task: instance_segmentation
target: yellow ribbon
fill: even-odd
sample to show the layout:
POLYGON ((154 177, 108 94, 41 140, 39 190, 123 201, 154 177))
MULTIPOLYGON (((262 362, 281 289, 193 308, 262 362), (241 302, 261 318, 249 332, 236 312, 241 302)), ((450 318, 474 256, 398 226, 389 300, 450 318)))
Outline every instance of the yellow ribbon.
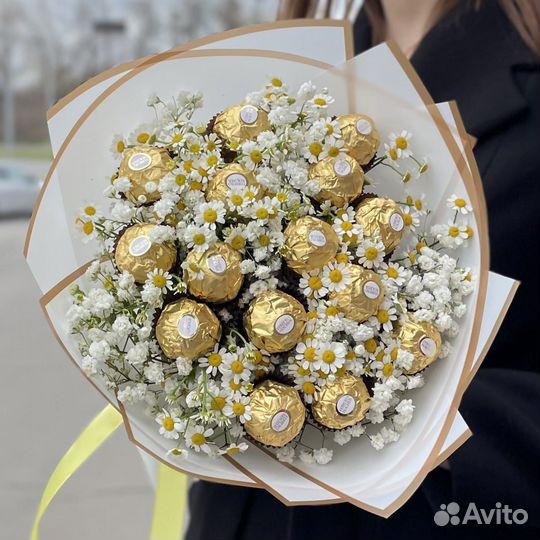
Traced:
POLYGON ((188 480, 187 476, 178 472, 166 465, 160 463, 158 483, 155 501, 154 511, 151 534, 150 536, 151 540, 180 540, 183 536, 184 526, 187 502, 188 480))
POLYGON ((75 441, 60 461, 51 476, 42 496, 31 534, 31 540, 38 540, 40 522, 48 506, 55 496, 65 483, 114 432, 122 423, 122 415, 109 404, 96 416, 75 441))
MULTIPOLYGON (((96 416, 75 441, 57 465, 48 482, 41 499, 30 538, 34 540, 39 540, 39 525, 44 514, 52 500, 65 483, 121 425, 123 420, 121 414, 109 404, 96 416)), ((182 536, 185 519, 188 481, 186 476, 165 465, 161 464, 159 470, 159 476, 155 502, 151 536, 152 540, 179 540, 182 536)))

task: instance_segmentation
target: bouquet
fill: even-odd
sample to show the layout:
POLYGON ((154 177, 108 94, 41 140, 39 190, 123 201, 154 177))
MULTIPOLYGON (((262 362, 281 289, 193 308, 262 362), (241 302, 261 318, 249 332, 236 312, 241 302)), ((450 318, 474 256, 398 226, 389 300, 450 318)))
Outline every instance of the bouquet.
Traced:
MULTIPOLYGON (((513 288, 502 280, 484 332, 480 332, 488 282, 485 207, 466 135, 452 116, 455 109, 432 105, 397 52, 385 44, 335 67, 315 60, 278 53, 244 50, 172 52, 142 62, 94 100, 60 148, 51 173, 63 204, 48 202, 48 215, 62 215, 61 233, 46 242, 64 266, 76 266, 45 295, 43 304, 57 335, 86 376, 122 413, 131 439, 154 456, 190 474, 219 481, 265 487, 287 503, 351 502, 385 516, 400 505, 443 454, 461 441, 467 429, 456 415, 458 402, 470 375, 480 335, 487 344, 513 288)), ((312 38, 343 27, 311 26, 312 38)), ((275 43, 293 29, 275 27, 275 43)), ((343 37, 333 34, 335 52, 343 37)), ((37 279, 50 280, 50 268, 37 279)))

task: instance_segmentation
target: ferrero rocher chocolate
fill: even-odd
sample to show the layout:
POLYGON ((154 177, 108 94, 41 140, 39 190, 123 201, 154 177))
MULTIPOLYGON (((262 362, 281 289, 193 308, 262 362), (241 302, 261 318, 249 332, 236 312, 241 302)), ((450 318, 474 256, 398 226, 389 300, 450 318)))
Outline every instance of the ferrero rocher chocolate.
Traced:
POLYGON ((212 350, 221 337, 221 327, 220 322, 208 306, 185 298, 167 305, 163 310, 156 324, 156 338, 165 356, 171 359, 183 357, 193 361, 212 350))
POLYGON ((304 424, 306 416, 306 410, 296 389, 278 382, 267 380, 256 387, 250 395, 251 419, 244 424, 246 431, 253 439, 267 446, 283 447, 299 434, 304 424))
POLYGON ((132 188, 126 193, 126 197, 135 203, 141 195, 146 197, 146 202, 154 202, 160 198, 160 192, 156 190, 150 193, 147 192, 145 187, 147 183, 152 182, 158 185, 161 180, 174 169, 175 164, 165 148, 159 148, 147 146, 138 146, 127 150, 124 154, 119 170, 118 177, 126 177, 132 182, 132 188))
POLYGON ((255 140, 260 133, 272 129, 266 112, 252 105, 245 105, 239 105, 228 108, 218 115, 214 121, 213 130, 230 148, 233 143, 239 144, 249 140, 255 140))
POLYGON ((349 154, 354 158, 362 165, 368 164, 376 154, 381 142, 380 136, 372 119, 366 115, 358 114, 342 115, 337 118, 341 131, 341 135, 349 154))
POLYGON ((307 319, 307 314, 302 304, 290 295, 278 290, 271 290, 263 293, 252 301, 244 316, 244 325, 249 338, 258 348, 263 349, 271 353, 285 352, 293 348, 302 336, 307 319))
POLYGON ((336 158, 332 157, 328 157, 311 166, 309 173, 309 178, 318 180, 321 190, 313 197, 320 202, 328 202, 337 207, 341 207, 346 206, 355 199, 362 193, 364 182, 364 174, 362 169, 356 160, 348 155, 343 155, 336 158))
POLYGON ((404 216, 399 206, 395 201, 385 198, 371 197, 360 202, 356 210, 355 219, 363 228, 364 234, 368 236, 379 236, 385 248, 387 254, 394 250, 400 242, 405 232, 405 227, 404 216))
POLYGON ((312 405, 312 413, 316 421, 322 425, 331 429, 343 429, 355 425, 363 419, 370 406, 370 397, 366 385, 362 379, 351 374, 345 374, 335 379, 335 381, 327 384, 320 391, 319 396, 312 405))
POLYGON ((334 258, 339 248, 339 238, 332 226, 320 219, 309 216, 305 216, 289 224, 284 232, 286 252, 284 256, 287 264, 290 268, 299 273, 306 271, 310 271, 322 267, 334 258))
POLYGON ((424 369, 436 360, 439 356, 442 342, 440 333, 433 324, 426 322, 415 322, 410 319, 401 325, 397 333, 397 337, 401 343, 400 348, 414 355, 414 360, 410 369, 404 372, 407 374, 412 375, 424 369))
POLYGON ((214 303, 221 303, 230 301, 238 295, 245 276, 240 272, 241 255, 228 244, 222 242, 218 242, 203 253, 192 251, 187 256, 186 261, 188 268, 184 275, 190 294, 202 300, 214 303))
POLYGON ((223 169, 219 170, 209 182, 205 195, 207 201, 212 202, 216 201, 225 203, 229 197, 230 190, 237 188, 258 188, 254 198, 259 199, 264 197, 265 193, 264 187, 257 182, 254 173, 239 164, 233 163, 225 166, 223 169))
POLYGON ((363 322, 373 315, 377 313, 378 309, 384 298, 384 286, 381 279, 377 274, 358 265, 349 265, 349 270, 351 278, 351 283, 344 289, 339 292, 334 292, 330 294, 330 298, 337 301, 340 310, 349 318, 357 322, 363 322))
POLYGON ((175 246, 171 242, 157 243, 152 243, 149 236, 151 231, 157 225, 149 224, 139 224, 129 227, 123 232, 118 241, 115 250, 115 261, 116 265, 120 271, 131 273, 137 283, 145 283, 148 273, 156 269, 168 271, 173 267, 176 261, 177 253, 175 246))

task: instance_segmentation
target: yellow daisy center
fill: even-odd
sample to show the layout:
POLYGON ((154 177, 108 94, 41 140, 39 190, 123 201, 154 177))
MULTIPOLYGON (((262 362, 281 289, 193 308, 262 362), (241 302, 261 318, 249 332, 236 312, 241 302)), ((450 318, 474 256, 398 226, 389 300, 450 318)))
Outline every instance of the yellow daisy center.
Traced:
POLYGON ((347 254, 345 253, 339 253, 336 257, 336 261, 339 263, 344 264, 348 263, 348 261, 349 259, 347 254))
POLYGON ((449 229, 448 233, 450 237, 455 238, 457 238, 458 237, 460 233, 459 228, 455 226, 451 226, 449 229))
POLYGON ((408 143, 407 138, 399 136, 401 137, 397 137, 395 143, 397 148, 404 150, 408 148, 408 143))
POLYGON ((336 358, 336 354, 332 351, 328 350, 323 353, 322 358, 323 362, 327 364, 331 364, 335 362, 336 358))
POLYGON ((203 214, 203 218, 205 222, 211 223, 215 223, 217 221, 218 215, 217 211, 214 209, 207 209, 203 214))
POLYGON ((137 135, 137 142, 138 142, 142 144, 146 143, 149 140, 150 136, 148 133, 141 133, 137 135))
POLYGON ((118 153, 123 153, 125 149, 125 145, 124 141, 121 140, 117 142, 116 148, 118 153))
POLYGON ((313 290, 317 290, 321 289, 323 285, 321 279, 317 276, 311 276, 308 280, 308 286, 313 290))
POLYGON ((327 105, 327 103, 326 99, 322 98, 319 97, 319 98, 314 99, 314 103, 319 106, 323 106, 327 105))
POLYGON ((191 442, 196 446, 201 446, 205 444, 206 442, 206 437, 201 433, 194 433, 191 438, 191 442))
POLYGON ((328 154, 329 156, 334 158, 339 156, 340 152, 339 148, 337 147, 332 147, 328 150, 328 154))
POLYGON ((341 229, 346 232, 351 231, 353 228, 353 226, 351 222, 347 221, 343 221, 341 224, 341 229))
POLYGON ((173 144, 177 144, 181 142, 183 139, 183 134, 179 133, 172 138, 172 142, 173 144))
POLYGON ((304 357, 307 361, 311 362, 315 361, 316 357, 316 349, 312 347, 307 347, 304 353, 304 357))
POLYGON ((218 160, 217 156, 213 155, 212 155, 208 157, 207 162, 208 166, 213 167, 217 165, 218 161, 218 160))
POLYGON ((337 307, 333 306, 329 306, 326 310, 326 315, 330 317, 335 316, 337 316, 339 312, 337 307))
POLYGON ((250 153, 250 157, 253 162, 253 163, 257 164, 261 163, 263 159, 263 155, 261 151, 257 150, 255 150, 250 153))
POLYGON ((82 229, 83 229, 84 234, 88 235, 89 237, 94 231, 94 225, 90 220, 89 222, 85 222, 82 229))
POLYGON ((160 289, 166 287, 167 283, 167 281, 166 277, 160 274, 153 277, 152 281, 155 286, 160 289))
POLYGON ((462 208, 466 207, 467 203, 466 202, 463 198, 457 198, 454 203, 457 208, 462 208))
POLYGON ((231 367, 231 371, 235 374, 241 374, 244 370, 244 366, 242 362, 238 360, 236 360, 232 362, 231 367))
POLYGON ((261 235, 259 238, 259 242, 260 246, 265 247, 269 246, 270 244, 270 237, 267 235, 261 235))
POLYGON ((376 260, 377 257, 379 253, 378 249, 374 247, 370 247, 365 250, 365 256, 367 260, 372 261, 376 260))
POLYGON ((389 278, 394 279, 398 278, 399 277, 399 273, 398 272, 395 268, 391 267, 389 267, 386 273, 389 278))
POLYGON ((393 374, 394 370, 394 368, 393 364, 389 363, 387 364, 385 364, 382 370, 383 374, 385 377, 389 377, 393 374))
POLYGON ((165 417, 163 420, 162 424, 164 429, 167 431, 173 431, 174 429, 174 420, 170 417, 165 417))
POLYGON ((377 314, 377 318, 380 323, 383 324, 389 321, 390 317, 389 312, 386 310, 379 310, 377 314))
POLYGON ((186 180, 186 176, 181 174, 177 174, 175 178, 176 182, 177 185, 181 186, 185 185, 186 180))
POLYGON ((334 269, 329 273, 329 277, 332 283, 339 283, 343 280, 343 276, 342 272, 338 269, 334 269))
POLYGON ((367 352, 371 354, 372 354, 376 351, 377 347, 377 343, 375 339, 372 338, 365 341, 364 346, 367 352))
POLYGON ((269 212, 267 208, 261 207, 256 210, 256 215, 257 219, 259 219, 263 220, 268 219, 269 215, 269 212))
POLYGON ((246 241, 244 237, 240 236, 237 236, 232 239, 231 244, 231 245, 235 250, 239 250, 244 248, 246 244, 246 241))
POLYGON ((84 208, 84 213, 89 216, 94 216, 96 213, 97 212, 95 207, 91 206, 88 206, 84 208))
POLYGON ((311 382, 307 381, 309 382, 305 382, 302 387, 303 392, 307 395, 311 395, 315 394, 316 390, 316 389, 315 385, 311 382))
POLYGON ((224 397, 218 396, 212 399, 211 406, 212 410, 217 411, 222 411, 226 404, 226 401, 224 397))
POLYGON ((311 154, 317 157, 322 153, 323 148, 321 144, 316 142, 309 144, 309 149, 311 154))
POLYGON ((391 148, 388 153, 389 157, 394 161, 398 159, 398 155, 397 150, 396 148, 391 148))
POLYGON ((199 246, 204 245, 204 244, 206 240, 205 235, 202 233, 196 233, 193 237, 193 242, 194 244, 199 246))
POLYGON ((217 353, 214 353, 209 356, 208 361, 210 366, 215 367, 216 367, 220 366, 222 362, 222 358, 221 354, 217 353))
POLYGON ((466 230, 467 237, 470 238, 474 235, 474 232, 472 228, 468 226, 466 230))
POLYGON ((413 222, 413 219, 411 215, 407 213, 404 213, 403 216, 404 220, 404 224, 407 226, 411 226, 413 222))
POLYGON ((236 416, 241 416, 246 412, 246 408, 244 404, 240 403, 235 403, 232 408, 233 412, 236 416))
POLYGON ((273 78, 272 77, 271 82, 274 87, 278 87, 278 88, 282 87, 283 83, 280 78, 273 78))

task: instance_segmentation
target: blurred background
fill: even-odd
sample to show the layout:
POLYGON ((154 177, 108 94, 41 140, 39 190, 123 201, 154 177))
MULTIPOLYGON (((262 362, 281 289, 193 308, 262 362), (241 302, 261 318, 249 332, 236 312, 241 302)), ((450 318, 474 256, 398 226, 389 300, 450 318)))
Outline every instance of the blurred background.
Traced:
MULTIPOLYGON (((106 404, 67 359, 50 332, 38 303, 40 294, 22 256, 22 247, 31 210, 52 159, 47 133, 46 112, 51 105, 87 79, 117 64, 162 51, 210 34, 245 25, 275 20, 278 0, 0 0, 0 306, 2 310, 0 330, 0 359, 2 363, 0 422, 0 540, 19 540, 28 538, 37 506, 48 478, 58 461, 83 428, 106 404)), ((148 538, 153 506, 153 493, 140 458, 121 427, 113 436, 68 483, 52 504, 42 523, 41 539, 124 539, 135 540, 148 538)))

